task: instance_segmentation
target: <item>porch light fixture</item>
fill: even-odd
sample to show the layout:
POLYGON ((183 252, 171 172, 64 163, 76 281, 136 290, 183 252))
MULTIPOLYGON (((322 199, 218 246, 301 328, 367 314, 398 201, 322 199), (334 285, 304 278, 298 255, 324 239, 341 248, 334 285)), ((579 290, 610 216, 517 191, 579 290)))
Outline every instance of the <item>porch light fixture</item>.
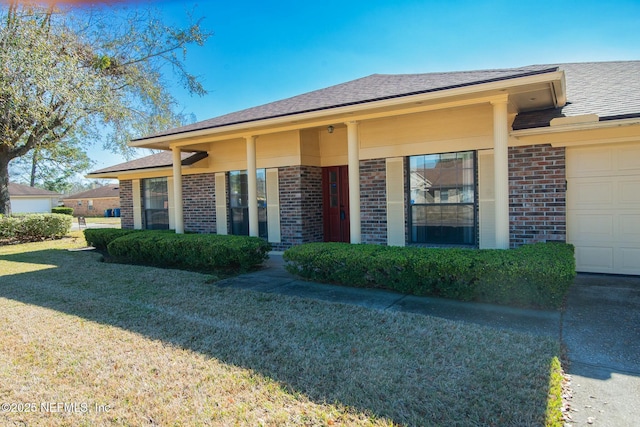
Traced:
POLYGON ((333 133, 334 129, 335 128, 331 125, 330 124, 327 128, 328 133, 331 134, 333 133))

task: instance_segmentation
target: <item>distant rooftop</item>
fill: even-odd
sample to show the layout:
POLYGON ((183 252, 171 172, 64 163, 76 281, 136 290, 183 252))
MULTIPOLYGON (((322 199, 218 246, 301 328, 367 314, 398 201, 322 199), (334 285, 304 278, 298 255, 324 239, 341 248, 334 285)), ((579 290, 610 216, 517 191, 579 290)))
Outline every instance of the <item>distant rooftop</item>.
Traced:
POLYGON ((61 194, 48 190, 15 183, 9 183, 8 187, 10 196, 18 197, 31 196, 52 197, 56 197, 61 196, 61 194))
POLYGON ((112 184, 103 186, 64 197, 64 199, 94 199, 114 197, 119 197, 119 184, 112 184))

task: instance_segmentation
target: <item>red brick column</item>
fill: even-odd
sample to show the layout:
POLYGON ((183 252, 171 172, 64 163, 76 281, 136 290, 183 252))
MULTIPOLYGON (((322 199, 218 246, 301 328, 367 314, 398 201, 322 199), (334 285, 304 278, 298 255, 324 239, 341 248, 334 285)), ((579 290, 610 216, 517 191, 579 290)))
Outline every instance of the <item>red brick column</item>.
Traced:
POLYGON ((184 227, 185 231, 201 233, 216 233, 215 189, 215 174, 211 173, 206 174, 184 175, 182 179, 183 181, 183 209, 184 227))
POLYGON ((386 163, 385 159, 375 159, 373 160, 364 160, 360 161, 360 187, 361 193, 360 197, 361 207, 361 229, 362 243, 387 244, 386 179, 386 163))
POLYGON ((121 218, 121 228, 126 229, 134 229, 133 204, 133 195, 132 180, 120 180, 119 183, 120 210, 121 218))
POLYGON ((511 247, 516 247, 528 243, 552 241, 566 241, 566 197, 565 148, 555 148, 548 145, 533 145, 535 146, 513 147, 509 148, 510 239, 511 247))
POLYGON ((292 246, 310 242, 323 241, 322 204, 322 168, 312 166, 291 166, 279 168, 279 185, 281 225, 281 243, 274 245, 274 250, 284 250, 292 246))

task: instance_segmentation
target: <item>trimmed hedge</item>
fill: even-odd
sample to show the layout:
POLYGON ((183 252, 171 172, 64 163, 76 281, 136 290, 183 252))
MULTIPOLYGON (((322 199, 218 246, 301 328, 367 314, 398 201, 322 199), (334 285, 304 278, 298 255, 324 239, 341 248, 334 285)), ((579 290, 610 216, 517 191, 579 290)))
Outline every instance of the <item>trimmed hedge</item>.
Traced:
POLYGON ((16 243, 38 241, 50 239, 58 239, 64 237, 70 231, 72 220, 71 216, 59 214, 26 214, 28 215, 5 216, 0 216, 0 241, 10 243, 16 243))
POLYGON ((335 283, 358 287, 384 288, 408 294, 436 296, 467 301, 477 301, 525 307, 556 308, 561 305, 565 295, 575 276, 575 263, 572 245, 561 243, 538 243, 509 250, 487 250, 448 248, 392 247, 377 245, 353 245, 341 243, 310 243, 291 248, 284 253, 287 271, 310 280, 335 283))
POLYGON ((72 217, 74 210, 74 209, 70 207, 55 207, 50 211, 53 213, 71 215, 72 217))
POLYGON ((217 270, 232 271, 247 271, 255 267, 268 258, 268 253, 271 249, 271 245, 261 238, 244 236, 229 236, 206 234, 178 234, 160 231, 145 231, 134 233, 130 233, 114 239, 107 244, 108 253, 116 261, 173 268, 177 268, 202 271, 213 271, 217 270))
POLYGON ((106 252, 109 243, 118 238, 129 234, 143 231, 141 230, 113 228, 86 228, 84 231, 84 235, 88 245, 92 246, 101 251, 106 252))

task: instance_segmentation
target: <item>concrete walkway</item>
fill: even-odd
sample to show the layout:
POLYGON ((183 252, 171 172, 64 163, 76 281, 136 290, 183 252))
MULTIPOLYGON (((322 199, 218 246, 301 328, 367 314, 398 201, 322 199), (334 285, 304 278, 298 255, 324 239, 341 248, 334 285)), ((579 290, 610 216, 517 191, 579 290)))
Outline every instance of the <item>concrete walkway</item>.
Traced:
POLYGON ((567 348, 570 364, 568 371, 572 378, 572 417, 574 426, 640 426, 640 277, 579 274, 570 291, 562 324, 562 339, 567 348))
POLYGON ((593 275, 579 275, 570 291, 565 312, 517 309, 487 304, 468 303, 436 298, 410 296, 382 290, 353 288, 303 281, 284 270, 281 254, 272 253, 263 270, 217 282, 219 286, 282 294, 362 306, 374 309, 416 313, 531 334, 559 338, 566 346, 570 364, 568 371, 572 379, 573 396, 570 402, 572 421, 569 426, 640 426, 640 277, 628 277, 593 275))

